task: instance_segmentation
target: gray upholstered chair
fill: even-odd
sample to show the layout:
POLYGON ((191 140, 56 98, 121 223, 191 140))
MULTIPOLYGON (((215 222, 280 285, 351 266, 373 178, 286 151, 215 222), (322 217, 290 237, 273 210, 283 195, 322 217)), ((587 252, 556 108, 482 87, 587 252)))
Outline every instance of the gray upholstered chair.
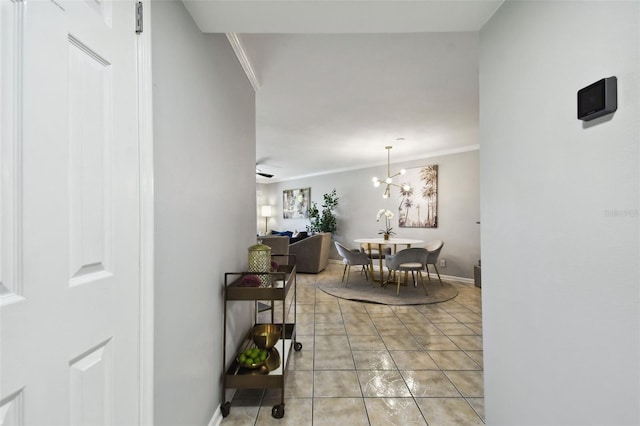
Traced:
MULTIPOLYGON (((366 254, 359 251, 355 251, 351 250, 336 241, 335 243, 336 248, 339 254, 343 258, 343 262, 345 265, 345 270, 343 273, 342 281, 345 281, 345 271, 346 273, 346 279, 345 287, 347 287, 349 278, 350 271, 351 265, 362 265, 365 273, 365 277, 368 281, 368 269, 370 265, 370 261, 369 258, 366 254)), ((373 287, 373 281, 372 284, 373 287)))
POLYGON ((430 277, 428 265, 433 265, 438 276, 441 286, 443 285, 442 281, 440 277, 439 272, 437 268, 437 263, 440 252, 444 244, 442 240, 439 240, 428 243, 425 248, 427 250, 428 254, 426 265, 426 268, 429 280, 430 280, 430 277))
MULTIPOLYGON (((360 251, 366 253, 372 259, 378 259, 380 258, 380 254, 378 249, 373 247, 369 248, 367 244, 361 244, 360 249, 360 251)), ((383 247, 382 252, 382 258, 384 259, 385 256, 391 254, 391 247, 383 247)))
POLYGON ((271 251, 272 259, 279 264, 283 265, 288 264, 289 246, 289 238, 285 236, 280 236, 271 235, 267 236, 258 237, 257 241, 270 247, 271 247, 271 251))
POLYGON ((387 255, 385 261, 390 277, 392 271, 397 272, 396 276, 397 286, 397 295, 399 295, 401 279, 401 273, 404 272, 404 278, 406 282, 408 277, 408 272, 417 273, 426 295, 428 295, 427 289, 424 283, 421 272, 425 270, 428 254, 427 250, 423 248, 409 248, 399 251, 393 255, 387 255))
POLYGON ((289 254, 296 256, 296 271, 299 273, 311 273, 316 274, 321 272, 328 266, 329 260, 330 245, 332 236, 332 233, 317 233, 289 245, 289 254))

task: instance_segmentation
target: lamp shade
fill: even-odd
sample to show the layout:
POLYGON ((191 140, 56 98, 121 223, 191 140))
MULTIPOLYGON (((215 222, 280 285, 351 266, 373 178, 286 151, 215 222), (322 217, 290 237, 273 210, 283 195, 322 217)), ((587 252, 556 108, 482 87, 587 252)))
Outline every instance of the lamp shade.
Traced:
POLYGON ((272 215, 272 210, 270 205, 263 205, 261 209, 261 215, 264 217, 271 217, 272 215))

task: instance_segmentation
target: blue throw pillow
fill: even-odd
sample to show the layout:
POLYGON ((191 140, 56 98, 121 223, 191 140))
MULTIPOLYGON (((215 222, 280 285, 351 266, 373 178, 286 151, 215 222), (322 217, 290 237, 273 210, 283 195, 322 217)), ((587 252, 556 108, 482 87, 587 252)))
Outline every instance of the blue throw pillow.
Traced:
POLYGON ((293 232, 289 231, 273 231, 272 229, 271 234, 274 235, 285 236, 291 238, 293 234, 293 232))

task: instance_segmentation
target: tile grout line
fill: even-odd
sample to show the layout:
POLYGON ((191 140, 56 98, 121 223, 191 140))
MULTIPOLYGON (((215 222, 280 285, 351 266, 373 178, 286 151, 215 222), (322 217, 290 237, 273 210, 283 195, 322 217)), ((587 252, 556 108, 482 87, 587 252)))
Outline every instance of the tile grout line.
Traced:
MULTIPOLYGON (((433 325, 437 331, 451 343, 457 350, 451 351, 462 353, 472 361, 481 370, 445 370, 434 360, 432 360, 439 371, 445 376, 447 380, 453 387, 482 423, 485 423, 479 413, 469 400, 471 398, 476 398, 483 399, 483 397, 468 397, 464 396, 458 387, 451 380, 445 371, 478 371, 483 372, 483 366, 473 358, 467 352, 473 349, 463 349, 451 339, 451 337, 426 316, 423 311, 418 310, 419 315, 426 320, 418 323, 427 323, 433 325)), ((313 329, 312 334, 314 345, 313 349, 312 378, 311 407, 312 412, 311 415, 312 425, 314 419, 315 383, 316 362, 315 353, 316 349, 315 340, 317 335, 316 330, 316 314, 323 313, 332 313, 331 311, 327 312, 317 312, 318 304, 323 303, 322 300, 318 300, 318 282, 316 278, 312 283, 303 283, 304 285, 311 284, 309 287, 313 286, 312 298, 313 310, 313 329)), ((341 320, 354 368, 360 390, 361 398, 369 424, 371 424, 371 419, 369 411, 367 407, 365 394, 359 378, 359 370, 357 365, 351 338, 352 334, 348 332, 344 315, 347 313, 358 313, 358 311, 346 311, 346 305, 341 304, 339 300, 337 302, 341 320)), ((479 333, 467 326, 465 322, 459 319, 454 315, 461 314, 470 314, 479 315, 481 325, 481 308, 471 309, 464 304, 456 301, 449 301, 450 303, 441 308, 445 314, 452 316, 456 324, 461 324, 469 329, 471 334, 465 334, 460 336, 476 336, 482 338, 482 334, 479 333), (449 312, 446 307, 455 311, 460 308, 464 308, 466 312, 449 312)), ((406 326, 411 323, 403 321, 402 318, 408 318, 404 315, 397 315, 400 313, 390 307, 391 312, 393 312, 393 321, 398 322, 403 326, 411 337, 418 344, 416 351, 422 352, 431 358, 430 352, 425 345, 418 337, 430 336, 427 334, 422 335, 418 330, 406 326)), ((390 357, 395 369, 389 371, 396 371, 403 380, 403 383, 409 388, 405 378, 402 374, 397 361, 392 355, 388 344, 384 339, 379 327, 373 319, 376 315, 376 311, 364 308, 364 311, 374 328, 376 337, 381 340, 383 346, 385 351, 390 357)), ((422 409, 418 404, 413 392, 409 389, 411 400, 413 401, 425 422, 429 424, 422 409)), ((261 406, 267 394, 263 393, 261 399, 260 404, 261 406)), ((305 294, 304 302, 309 302, 306 298, 309 294, 305 294)), ((292 301, 289 301, 289 312, 291 312, 291 305, 292 301)), ((398 349, 398 351, 411 351, 408 349, 398 349)), ((373 399, 381 399, 386 397, 373 397, 373 399)), ((467 305, 471 305, 474 301, 470 301, 467 305)), ((391 334, 385 332, 384 336, 391 334)), ((464 295, 461 291, 458 295, 464 295)), ((478 350, 482 353, 482 348, 478 350)), ((401 398, 393 396, 392 398, 401 398)), ((330 336, 334 334, 327 334, 330 336)))
MULTIPOLYGON (((362 402, 367 420, 371 426, 371 420, 367 406, 365 400, 364 390, 362 388, 362 384, 359 377, 356 363, 354 354, 353 353, 353 349, 351 344, 351 340, 349 338, 349 334, 345 325, 345 333, 347 338, 348 346, 349 344, 349 349, 354 366, 354 370, 356 378, 360 391, 362 402)), ((342 320, 344 326, 344 317, 341 305, 339 303, 340 313, 342 320)))

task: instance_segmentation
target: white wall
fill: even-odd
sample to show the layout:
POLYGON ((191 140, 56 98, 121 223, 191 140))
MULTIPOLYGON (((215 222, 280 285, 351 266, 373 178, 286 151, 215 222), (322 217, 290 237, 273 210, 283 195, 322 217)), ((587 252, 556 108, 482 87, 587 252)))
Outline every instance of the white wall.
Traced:
MULTIPOLYGON (((401 228, 397 227, 398 189, 394 189, 389 199, 383 199, 383 187, 373 188, 372 177, 386 175, 386 164, 382 166, 263 185, 259 186, 260 203, 267 203, 275 207, 275 216, 268 221, 269 229, 282 231, 287 230, 305 231, 308 219, 282 219, 282 191, 288 189, 311 188, 311 199, 317 202, 320 211, 324 194, 336 188, 340 203, 336 212, 338 229, 333 238, 351 247, 356 247, 355 238, 377 237, 383 222, 375 222, 378 209, 387 208, 395 213, 392 225, 397 237, 422 239, 426 242, 440 239, 446 242, 439 258, 446 258, 446 267, 438 267, 441 274, 467 278, 473 278, 473 266, 477 264, 480 257, 480 227, 476 223, 479 219, 479 154, 476 150, 468 152, 407 162, 393 163, 391 167, 392 173, 401 169, 435 164, 439 165, 438 176, 438 228, 401 228)), ((264 218, 258 217, 258 232, 264 232, 264 218)), ((332 258, 340 258, 332 245, 332 258)), ((383 151, 379 154, 384 158, 387 152, 383 151)))
MULTIPOLYGON (((152 3, 153 41, 155 210, 155 425, 207 425, 222 400, 222 293, 224 272, 246 269, 247 247, 255 243, 254 225, 255 195, 255 122, 254 93, 224 35, 207 35, 200 33, 180 2, 165 1, 152 3)), ((245 332, 249 325, 247 313, 238 314, 240 306, 235 305, 236 328, 245 332)))
POLYGON ((639 273, 638 176, 640 11, 638 2, 606 1, 507 1, 481 31, 480 84, 481 186, 485 400, 487 424, 495 425, 640 425, 639 273), (618 112, 587 125, 576 119, 576 91, 592 82, 614 75, 618 77, 618 112))

